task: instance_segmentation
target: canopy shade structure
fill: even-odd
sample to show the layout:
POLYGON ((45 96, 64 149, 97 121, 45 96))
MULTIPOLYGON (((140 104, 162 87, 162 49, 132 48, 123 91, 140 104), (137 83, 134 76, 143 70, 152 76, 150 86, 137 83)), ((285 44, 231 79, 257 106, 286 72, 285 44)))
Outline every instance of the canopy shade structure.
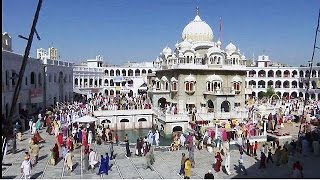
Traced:
POLYGON ((97 118, 90 116, 84 116, 82 117, 81 117, 77 119, 74 120, 73 123, 76 122, 85 123, 94 122, 98 120, 97 118))

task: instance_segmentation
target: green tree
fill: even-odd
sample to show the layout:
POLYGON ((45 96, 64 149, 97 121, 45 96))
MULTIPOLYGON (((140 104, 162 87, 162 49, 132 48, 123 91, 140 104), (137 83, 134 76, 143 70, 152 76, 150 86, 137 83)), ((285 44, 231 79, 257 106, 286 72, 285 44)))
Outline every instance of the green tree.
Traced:
POLYGON ((274 94, 275 94, 274 88, 270 87, 268 87, 267 91, 263 93, 263 96, 269 98, 274 94))

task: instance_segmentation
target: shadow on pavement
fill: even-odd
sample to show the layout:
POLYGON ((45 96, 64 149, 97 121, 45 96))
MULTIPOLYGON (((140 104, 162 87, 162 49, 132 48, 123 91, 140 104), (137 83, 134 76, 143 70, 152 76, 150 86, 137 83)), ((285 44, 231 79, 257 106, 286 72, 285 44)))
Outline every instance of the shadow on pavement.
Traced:
POLYGON ((36 173, 32 175, 31 179, 37 179, 39 177, 41 177, 39 176, 43 174, 43 171, 40 172, 36 173))
POLYGON ((16 176, 4 176, 1 178, 6 179, 16 179, 18 177, 16 176))
POLYGON ((76 169, 76 168, 79 164, 77 161, 73 166, 72 168, 73 170, 76 169))
POLYGON ((45 159, 47 156, 48 158, 48 154, 44 155, 38 158, 38 161, 45 159))

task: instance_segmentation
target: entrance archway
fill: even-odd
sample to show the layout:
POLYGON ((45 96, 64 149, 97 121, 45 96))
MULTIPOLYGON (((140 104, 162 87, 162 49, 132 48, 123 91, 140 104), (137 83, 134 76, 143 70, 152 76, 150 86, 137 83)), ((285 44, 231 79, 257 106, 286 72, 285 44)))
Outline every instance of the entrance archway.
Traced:
POLYGON ((230 102, 226 100, 222 102, 221 105, 221 112, 230 112, 230 102))
POLYGON ((180 126, 175 126, 172 131, 172 132, 183 131, 183 128, 180 126))
POLYGON ((212 100, 209 99, 207 102, 208 109, 208 113, 215 111, 214 110, 214 105, 212 101, 212 100))
POLYGON ((166 101, 167 103, 166 98, 163 98, 163 97, 159 99, 158 102, 158 107, 163 108, 165 108, 166 103, 166 101))

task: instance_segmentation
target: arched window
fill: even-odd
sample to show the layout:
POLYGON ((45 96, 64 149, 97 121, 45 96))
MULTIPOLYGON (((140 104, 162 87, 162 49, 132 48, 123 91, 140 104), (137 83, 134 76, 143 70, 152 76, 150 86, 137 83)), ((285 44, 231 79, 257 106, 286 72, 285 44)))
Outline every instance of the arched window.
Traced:
POLYGON ((165 82, 165 90, 169 90, 169 83, 167 82, 165 82))
POLYGON ((194 92, 194 82, 188 82, 190 81, 186 82, 185 83, 185 91, 191 93, 189 92, 194 92))
POLYGON ((234 90, 236 94, 240 94, 241 90, 241 83, 239 82, 234 82, 233 85, 233 90, 234 90))
POLYGON ((36 79, 35 74, 34 72, 31 72, 31 84, 35 84, 35 77, 36 79))
POLYGON ((178 82, 175 81, 171 82, 171 91, 177 91, 177 83, 178 82))
POLYGON ((110 90, 110 95, 114 95, 114 90, 110 90))
POLYGON ((75 86, 78 86, 78 78, 75 78, 75 86))
POLYGON ((160 90, 161 86, 161 85, 160 81, 156 81, 156 90, 160 90))

